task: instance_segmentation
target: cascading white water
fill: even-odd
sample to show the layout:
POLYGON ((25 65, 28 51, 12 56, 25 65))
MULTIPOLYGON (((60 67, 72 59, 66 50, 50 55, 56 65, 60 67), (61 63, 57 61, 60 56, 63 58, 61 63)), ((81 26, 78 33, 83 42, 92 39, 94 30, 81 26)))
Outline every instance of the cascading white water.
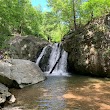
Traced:
POLYGON ((52 72, 51 75, 59 75, 68 76, 67 69, 67 57, 68 55, 66 51, 62 50, 62 53, 60 53, 61 55, 61 57, 58 63, 55 68, 52 72))
MULTIPOLYGON (((67 59, 68 55, 67 52, 62 49, 60 44, 56 43, 54 45, 53 43, 51 54, 50 52, 50 56, 48 60, 48 65, 46 66, 49 66, 49 70, 43 72, 47 75, 59 75, 67 76, 68 75, 67 70, 67 59), (56 67, 55 65, 57 61, 57 63, 56 67), (53 68, 54 66, 55 66, 54 70, 53 68), (52 72, 51 74, 50 74, 51 70, 52 72), (53 71, 52 70, 53 69, 53 71)), ((46 48, 49 46, 44 47, 44 48, 41 53, 36 62, 36 64, 40 65, 39 64, 39 63, 43 56, 46 52, 46 48)))
POLYGON ((58 73, 62 75, 68 75, 67 70, 67 61, 68 53, 67 52, 63 50, 61 58, 58 64, 58 73))
POLYGON ((56 43, 52 46, 52 51, 50 55, 49 62, 49 72, 48 70, 49 74, 51 70, 55 64, 58 59, 60 55, 60 50, 59 45, 60 44, 56 43))
POLYGON ((36 64, 39 65, 39 63, 44 54, 46 54, 46 48, 49 46, 45 46, 42 51, 38 58, 37 57, 36 64))

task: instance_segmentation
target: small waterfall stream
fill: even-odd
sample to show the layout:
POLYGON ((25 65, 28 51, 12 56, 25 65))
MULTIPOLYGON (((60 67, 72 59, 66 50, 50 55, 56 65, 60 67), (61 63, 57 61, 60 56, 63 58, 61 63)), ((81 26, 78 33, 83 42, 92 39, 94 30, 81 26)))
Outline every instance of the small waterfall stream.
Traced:
POLYGON ((49 45, 51 49, 51 51, 52 52, 48 53, 47 48, 49 46, 44 47, 41 53, 37 59, 36 61, 36 65, 37 63, 38 65, 43 71, 46 75, 59 75, 67 76, 68 75, 67 70, 67 57, 68 55, 66 51, 65 52, 63 48, 62 50, 61 44, 57 43, 56 43, 51 46, 49 45), (49 57, 47 62, 41 60, 45 60, 46 53, 47 54, 51 54, 47 56, 49 56, 49 57), (46 69, 42 69, 42 65, 47 65, 46 66, 46 69), (44 63, 40 65, 39 63, 41 62, 45 62, 45 64, 44 63), (51 74, 50 73, 51 71, 51 74))
POLYGON ((46 54, 46 48, 49 46, 45 46, 43 49, 36 62, 37 65, 39 65, 39 63, 44 54, 46 54))

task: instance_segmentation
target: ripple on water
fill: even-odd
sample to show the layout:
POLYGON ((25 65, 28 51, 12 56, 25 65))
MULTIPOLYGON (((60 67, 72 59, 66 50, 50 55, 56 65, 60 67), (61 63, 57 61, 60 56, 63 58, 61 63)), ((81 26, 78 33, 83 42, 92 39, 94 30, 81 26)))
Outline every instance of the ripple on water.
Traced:
POLYGON ((17 107, 15 106, 25 106, 26 109, 25 110, 60 110, 110 110, 110 81, 105 79, 98 79, 81 76, 66 77, 62 77, 52 76, 50 77, 48 77, 47 80, 38 84, 18 90, 14 89, 11 90, 14 95, 15 93, 16 99, 17 97, 17 102, 11 106, 17 107))

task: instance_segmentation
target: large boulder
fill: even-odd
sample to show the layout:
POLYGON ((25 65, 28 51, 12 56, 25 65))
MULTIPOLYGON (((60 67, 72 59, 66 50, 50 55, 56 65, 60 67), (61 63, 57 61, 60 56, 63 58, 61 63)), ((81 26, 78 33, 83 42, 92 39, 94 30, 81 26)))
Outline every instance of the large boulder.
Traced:
POLYGON ((110 77, 110 15, 105 16, 107 17, 103 17, 99 19, 97 19, 93 21, 84 27, 79 29, 79 30, 71 32, 66 35, 65 36, 62 41, 63 46, 65 50, 69 53, 68 61, 69 65, 69 70, 71 71, 75 71, 78 73, 86 75, 92 75, 102 77, 110 77))
POLYGON ((30 36, 24 36, 26 37, 21 36, 17 36, 15 37, 11 39, 10 38, 9 45, 10 45, 9 49, 11 58, 18 59, 22 59, 34 61, 36 60, 36 56, 40 53, 45 46, 49 44, 50 43, 45 40, 38 37, 30 36))
POLYGON ((8 86, 9 87, 13 87, 22 88, 28 85, 34 84, 44 80, 45 78, 45 77, 40 68, 34 63, 30 61, 26 60, 14 59, 9 59, 11 60, 7 60, 6 62, 1 61, 3 62, 0 62, 0 82, 8 86))

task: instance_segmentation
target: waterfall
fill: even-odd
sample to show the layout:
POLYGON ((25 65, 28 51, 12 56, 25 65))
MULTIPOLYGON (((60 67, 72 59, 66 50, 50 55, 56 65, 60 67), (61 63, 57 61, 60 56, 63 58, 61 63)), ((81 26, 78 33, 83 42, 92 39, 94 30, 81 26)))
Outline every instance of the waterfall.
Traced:
POLYGON ((36 64, 39 65, 39 63, 44 54, 46 54, 46 51, 45 51, 48 46, 44 47, 40 55, 36 61, 36 64))
POLYGON ((53 67, 58 59, 60 55, 60 50, 59 45, 60 44, 56 43, 52 46, 52 51, 50 55, 49 62, 49 73, 53 67))
MULTIPOLYGON (((51 51, 50 53, 47 52, 47 47, 49 46, 44 47, 41 53, 37 59, 36 61, 36 65, 37 63, 40 67, 42 69, 42 65, 39 65, 40 62, 44 62, 42 61, 42 57, 45 57, 46 53, 47 54, 51 54, 47 56, 49 56, 48 61, 49 62, 45 63, 46 69, 43 69, 45 71, 43 71, 46 75, 60 75, 67 76, 68 75, 67 70, 67 59, 68 55, 66 51, 65 52, 63 48, 62 50, 61 44, 57 43, 53 44, 51 47, 50 45, 51 51), (50 74, 51 70, 53 72, 50 74)), ((43 60, 45 60, 44 58, 43 60)))
POLYGON ((66 72, 67 68, 67 56, 68 56, 67 52, 63 50, 61 59, 60 60, 58 64, 58 68, 59 72, 57 72, 63 75, 67 75, 68 75, 67 70, 66 72), (65 73, 66 73, 67 74, 65 74, 65 73))

